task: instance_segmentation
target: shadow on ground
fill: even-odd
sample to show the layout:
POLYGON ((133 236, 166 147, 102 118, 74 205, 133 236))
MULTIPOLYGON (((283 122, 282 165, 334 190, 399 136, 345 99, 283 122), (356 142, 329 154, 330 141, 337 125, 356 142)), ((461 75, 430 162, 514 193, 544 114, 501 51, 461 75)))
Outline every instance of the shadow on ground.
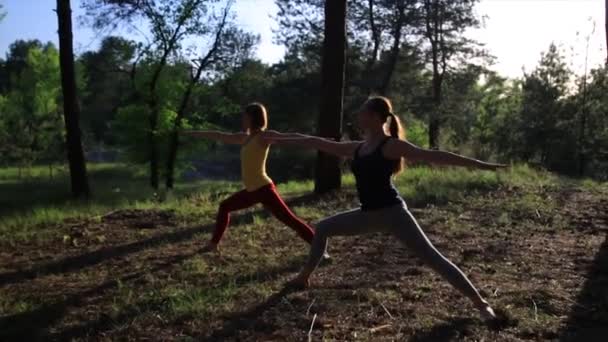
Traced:
POLYGON ((573 307, 569 317, 561 333, 560 342, 573 342, 583 341, 588 342, 608 340, 608 234, 588 272, 586 278, 587 279, 573 307))
MULTIPOLYGON (((7 272, 0 274, 0 286, 18 283, 34 279, 42 276, 51 275, 56 275, 79 271, 85 268, 94 266, 105 261, 123 257, 149 249, 177 243, 192 239, 197 234, 211 232, 214 228, 213 223, 208 225, 191 227, 172 232, 161 234, 150 238, 116 246, 104 247, 94 251, 72 256, 59 260, 36 265, 30 268, 22 270, 7 272)), ((264 210, 260 209, 255 211, 239 214, 233 214, 233 220, 230 229, 236 228, 244 222, 252 221, 253 216, 267 216, 270 214, 264 210)), ((309 194, 290 199, 286 202, 291 206, 297 206, 311 203, 319 198, 317 196, 309 194)))

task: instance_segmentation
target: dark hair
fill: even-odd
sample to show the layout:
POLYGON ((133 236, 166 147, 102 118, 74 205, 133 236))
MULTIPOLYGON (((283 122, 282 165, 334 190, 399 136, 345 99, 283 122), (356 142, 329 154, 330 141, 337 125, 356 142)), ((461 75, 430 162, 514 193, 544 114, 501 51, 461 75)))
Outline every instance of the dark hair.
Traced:
MULTIPOLYGON (((398 116, 394 114, 391 102, 388 98, 381 96, 373 96, 368 99, 365 104, 365 108, 370 112, 377 114, 383 121, 390 120, 389 125, 389 132, 392 137, 398 139, 404 139, 405 135, 402 125, 398 116)), ((404 166, 404 161, 402 157, 393 170, 393 174, 397 174, 403 170, 404 166)))
POLYGON ((262 130, 266 129, 268 121, 267 117, 267 113, 266 109, 263 104, 255 102, 249 104, 244 108, 244 112, 249 116, 251 123, 251 128, 256 129, 262 130))

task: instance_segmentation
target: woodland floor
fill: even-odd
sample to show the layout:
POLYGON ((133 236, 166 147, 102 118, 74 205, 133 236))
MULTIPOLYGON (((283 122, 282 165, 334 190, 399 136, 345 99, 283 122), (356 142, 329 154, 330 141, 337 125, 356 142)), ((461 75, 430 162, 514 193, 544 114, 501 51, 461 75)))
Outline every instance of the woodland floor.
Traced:
MULTIPOLYGON (((470 304, 389 235, 381 234, 330 239, 331 262, 318 269, 311 290, 290 293, 282 288, 304 262, 308 248, 294 233, 258 209, 236 214, 223 243, 221 255, 202 255, 199 250, 208 238, 214 220, 211 214, 199 226, 182 222, 172 210, 122 210, 89 219, 72 219, 51 227, 38 228, 59 230, 60 237, 43 244, 23 241, 0 245, 0 341, 64 340, 100 340, 295 341, 315 340, 338 341, 532 341, 608 341, 608 191, 565 186, 526 188, 505 185, 491 191, 477 193, 443 205, 418 204, 411 209, 437 248, 465 271, 500 313, 501 321, 490 327, 483 324, 470 304)), ((290 203, 301 216, 313 220, 356 205, 352 188, 329 196, 292 198, 290 203)))

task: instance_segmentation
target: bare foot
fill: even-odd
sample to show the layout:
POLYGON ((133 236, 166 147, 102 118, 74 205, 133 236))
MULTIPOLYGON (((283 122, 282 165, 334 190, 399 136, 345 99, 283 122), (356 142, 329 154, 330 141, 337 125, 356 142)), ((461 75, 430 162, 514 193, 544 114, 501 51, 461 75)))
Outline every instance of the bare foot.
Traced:
POLYGON ((486 303, 477 308, 479 309, 480 315, 481 320, 485 322, 489 322, 493 321, 497 319, 497 317, 494 311, 491 306, 487 303, 486 303))
POLYGON ((210 242, 200 251, 203 253, 210 253, 212 252, 219 253, 219 249, 218 244, 215 244, 210 242))

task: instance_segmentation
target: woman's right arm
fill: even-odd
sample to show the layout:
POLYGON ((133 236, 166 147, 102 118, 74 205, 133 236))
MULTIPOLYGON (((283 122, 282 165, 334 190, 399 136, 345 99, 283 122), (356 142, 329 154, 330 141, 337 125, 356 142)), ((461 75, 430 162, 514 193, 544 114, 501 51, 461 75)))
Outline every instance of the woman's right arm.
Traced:
POLYGON ((217 131, 207 131, 201 130, 203 131, 183 131, 182 134, 194 137, 202 138, 212 140, 218 141, 229 144, 242 144, 246 141, 247 137, 247 133, 228 133, 217 131))
POLYGON ((360 142, 339 142, 315 136, 302 135, 292 136, 294 137, 280 138, 270 137, 266 139, 270 143, 282 145, 293 145, 315 149, 322 151, 326 153, 342 157, 352 158, 356 149, 360 142))

